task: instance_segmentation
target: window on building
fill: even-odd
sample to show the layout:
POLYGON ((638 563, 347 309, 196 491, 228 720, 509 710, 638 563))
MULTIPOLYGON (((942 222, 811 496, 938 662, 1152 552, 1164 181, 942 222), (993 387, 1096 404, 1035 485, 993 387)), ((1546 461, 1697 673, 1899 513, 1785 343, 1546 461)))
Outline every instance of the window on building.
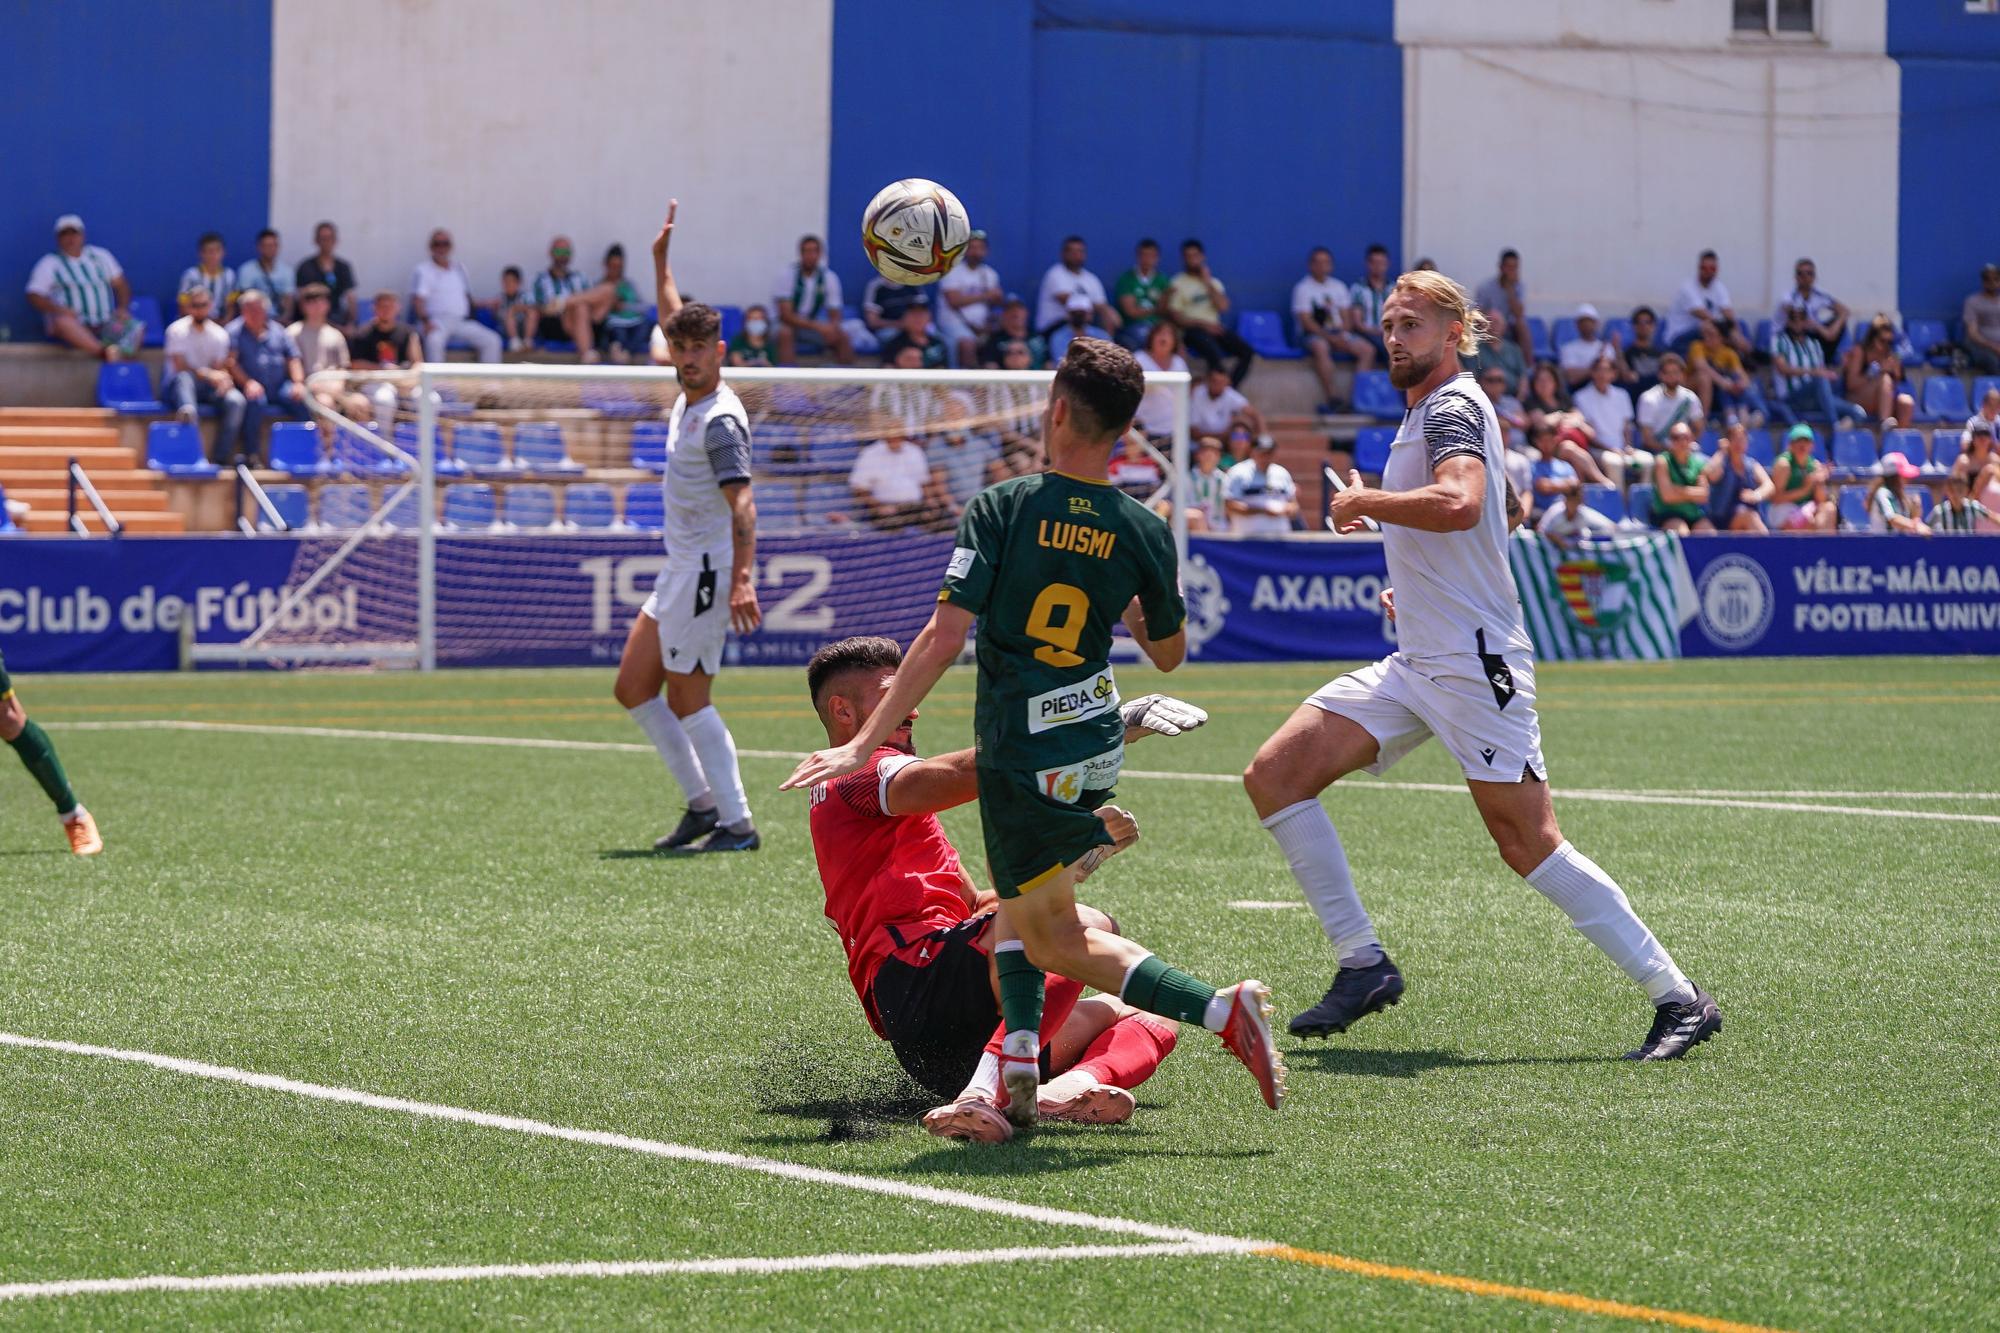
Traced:
POLYGON ((1813 37, 1816 33, 1815 0, 1733 0, 1733 28, 1738 35, 1774 37, 1813 37))

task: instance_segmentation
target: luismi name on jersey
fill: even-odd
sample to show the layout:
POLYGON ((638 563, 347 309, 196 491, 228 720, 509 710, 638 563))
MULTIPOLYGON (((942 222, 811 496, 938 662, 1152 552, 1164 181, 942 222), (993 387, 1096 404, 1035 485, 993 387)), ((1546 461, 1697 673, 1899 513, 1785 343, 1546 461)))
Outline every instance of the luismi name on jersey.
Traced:
POLYGON ((1055 550, 1080 554, 1100 559, 1110 559, 1118 534, 1094 527, 1072 522, 1044 520, 1038 520, 1036 541, 1039 546, 1055 550))
POLYGON ((1031 735, 1098 717, 1117 708, 1119 697, 1113 673, 1106 669, 1087 679, 1062 686, 1027 700, 1027 723, 1031 735))

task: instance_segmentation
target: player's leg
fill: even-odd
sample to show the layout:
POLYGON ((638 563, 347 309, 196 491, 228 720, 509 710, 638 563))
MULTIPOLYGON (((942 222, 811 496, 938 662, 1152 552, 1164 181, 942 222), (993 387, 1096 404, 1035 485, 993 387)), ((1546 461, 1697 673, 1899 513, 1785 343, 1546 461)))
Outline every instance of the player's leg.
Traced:
POLYGON ((78 855, 94 855, 104 847, 91 814, 78 802, 53 744, 44 730, 27 716, 0 659, 0 739, 8 743, 54 805, 64 825, 73 852, 78 855))
POLYGON ((1095 995, 1079 1001, 1055 1038, 1048 1063, 1053 1077, 1043 1084, 1038 1098, 1041 1118, 1112 1125, 1129 1119, 1137 1105, 1130 1092, 1151 1076, 1177 1043, 1177 1026, 1142 1012, 1109 995, 1095 995))
POLYGON ((716 803, 717 829, 697 846, 697 851, 755 850, 761 841, 755 829, 739 769, 737 752, 732 734, 711 699, 712 668, 720 662, 699 663, 689 672, 666 671, 667 705, 677 717, 701 763, 716 803))
POLYGON ((622 654, 613 694, 652 743, 684 795, 686 809, 676 829, 656 844, 662 851, 677 848, 709 833, 717 825, 716 804, 700 761, 682 725, 661 693, 667 679, 662 660, 659 624, 650 611, 642 610, 634 619, 622 654))

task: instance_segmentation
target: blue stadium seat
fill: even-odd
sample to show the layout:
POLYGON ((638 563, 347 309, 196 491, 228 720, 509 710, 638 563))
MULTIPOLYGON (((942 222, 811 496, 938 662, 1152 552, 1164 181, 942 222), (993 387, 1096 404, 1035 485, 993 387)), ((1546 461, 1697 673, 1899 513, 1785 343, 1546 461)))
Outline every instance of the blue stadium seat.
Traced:
MULTIPOLYGON (((418 528, 421 522, 421 510, 418 488, 412 483, 408 490, 389 504, 382 521, 392 528, 409 531, 418 528)), ((385 502, 389 495, 393 495, 397 487, 393 485, 385 489, 385 502)))
POLYGON ((1775 460, 1775 444, 1770 430, 1762 428, 1747 431, 1746 448, 1746 455, 1768 469, 1775 460))
MULTIPOLYGON (((305 486, 287 483, 270 485, 264 488, 272 507, 283 521, 287 530, 300 530, 308 525, 310 514, 310 496, 305 486)), ((278 530, 259 506, 258 526, 260 530, 271 531, 278 530)))
POLYGON ((857 518, 852 493, 844 481, 812 481, 805 484, 802 499, 803 517, 807 526, 817 526, 828 522, 830 514, 841 513, 857 518))
POLYGON ((549 528, 556 524, 556 501, 553 489, 546 484, 514 484, 506 488, 502 513, 504 522, 511 526, 523 528, 549 528))
POLYGON ((1650 483, 1635 483, 1629 487, 1626 497, 1627 517, 1648 528, 1654 526, 1652 516, 1655 487, 1650 483))
POLYGON ((1705 457, 1711 457, 1720 450, 1721 433, 1717 430, 1712 429, 1704 431, 1697 439, 1696 451, 1705 457))
POLYGON ((666 449, 669 431, 668 423, 660 420, 641 420, 633 425, 630 438, 630 463, 632 467, 658 473, 664 472, 667 458, 666 449))
POLYGON ((1579 337, 1577 322, 1574 317, 1562 317, 1555 321, 1551 331, 1551 339, 1558 357, 1562 347, 1567 343, 1575 340, 1579 337))
POLYGON ((18 527, 14 524, 8 512, 5 500, 5 491, 4 486, 0 486, 0 534, 11 534, 19 531, 18 527))
POLYGON ((384 451, 371 441, 351 429, 342 428, 335 435, 333 443, 332 472, 338 475, 367 476, 388 476, 401 475, 409 471, 408 465, 384 451))
POLYGON ((1935 498, 1930 487, 1913 481, 1906 486, 1906 492, 1917 499, 1920 517, 1928 520, 1935 505, 1935 498))
MULTIPOLYGON (((413 458, 420 456, 420 425, 416 422, 397 422, 393 429, 392 442, 413 458)), ((439 477, 462 476, 466 470, 465 466, 443 452, 442 432, 433 434, 434 472, 439 477)))
POLYGON ((610 487, 599 484, 588 484, 568 487, 564 496, 564 519, 570 525, 580 530, 595 531, 611 529, 616 523, 615 501, 610 487))
POLYGON ((1970 401, 1974 409, 1978 409, 1989 391, 2000 390, 2000 376, 1980 376, 1973 380, 1970 401))
POLYGON ((1925 468, 1929 461, 1926 438, 1922 432, 1911 428, 1901 428, 1885 432, 1882 439, 1882 453, 1901 452, 1909 462, 1921 468, 1925 468))
POLYGON ((1239 315, 1237 332, 1258 356, 1273 360, 1301 359, 1303 352, 1287 343, 1280 314, 1276 310, 1243 310, 1239 315))
POLYGON ((655 405, 614 387, 594 386, 582 391, 580 395, 581 406, 607 417, 629 419, 648 416, 656 410, 655 405))
POLYGON ((1533 352, 1536 359, 1555 360, 1555 355, 1546 321, 1536 316, 1529 316, 1527 320, 1533 352))
POLYGON ((1753 346, 1761 352, 1770 348, 1775 331, 1774 321, 1769 318, 1765 318, 1758 321, 1755 327, 1753 346))
POLYGON ((1626 512, 1624 498, 1616 486, 1608 485, 1590 485, 1585 487, 1583 497, 1584 504, 1614 522, 1622 521, 1626 512))
POLYGON ((485 483, 457 483, 444 488, 443 521, 450 526, 467 529, 483 529, 491 527, 495 520, 495 498, 493 488, 485 483))
POLYGON ((1407 407, 1401 395, 1392 387, 1387 372, 1382 369, 1356 373, 1353 388, 1353 407, 1356 412, 1383 420, 1401 421, 1407 407))
POLYGON ((1928 361, 1932 366, 1947 367, 1951 364, 1950 348, 1944 321, 1934 319, 1911 318, 1905 321, 1905 335, 1910 343, 1917 361, 1928 361), (1931 357, 1931 348, 1944 344, 1944 350, 1940 356, 1931 357))
POLYGON ((294 476, 313 477, 328 475, 335 471, 335 466, 326 460, 321 449, 320 435, 317 425, 311 422, 280 421, 271 425, 269 441, 271 465, 274 469, 294 476))
POLYGON ((1629 318, 1620 317, 1604 320, 1600 335, 1607 339, 1616 337, 1621 347, 1629 347, 1634 337, 1633 329, 1629 318))
POLYGON ((805 527, 805 519, 797 484, 789 481, 781 481, 755 487, 758 525, 760 530, 775 533, 797 532, 805 527))
POLYGON ((623 521, 626 526, 647 532, 659 532, 664 525, 663 498, 659 486, 648 483, 634 483, 625 488, 623 521))
POLYGON ((1869 528, 1866 487, 1846 486, 1840 489, 1838 496, 1838 509, 1842 527, 1851 531, 1865 531, 1869 528))
POLYGON ((809 457, 810 442, 803 431, 788 422, 766 422, 752 428, 752 470, 756 477, 796 476, 815 471, 816 467, 809 457))
POLYGON ((1959 425, 1948 424, 1933 431, 1930 441, 1930 462, 1925 470, 1937 473, 1949 472, 1962 452, 1963 432, 1959 425))
POLYGON ((368 486, 356 483, 338 483, 324 486, 319 491, 318 522, 322 527, 348 531, 362 526, 368 521, 373 509, 368 486))
POLYGON ((147 467, 175 477, 208 478, 216 476, 221 469, 205 459, 201 434, 194 424, 178 421, 156 421, 149 424, 147 436, 147 467))
POLYGON ((1971 407, 1967 400, 1965 385, 1955 374, 1933 375, 1925 384, 1919 408, 1919 419, 1938 420, 1961 423, 1971 415, 1971 407))
POLYGON ((1354 449, 1354 467, 1362 473, 1379 476, 1388 463, 1397 427, 1366 427, 1357 432, 1354 449))
POLYGON ((514 429, 514 466, 534 473, 578 473, 585 470, 568 456, 562 427, 555 423, 519 423, 514 429))
POLYGON ((141 345, 147 347, 163 347, 166 322, 157 298, 135 295, 129 303, 128 310, 132 317, 139 320, 146 326, 141 345))
POLYGON ((841 435, 822 438, 813 441, 807 454, 807 463, 813 473, 837 475, 843 479, 850 473, 864 443, 843 432, 841 435))
POLYGON ((499 427, 491 422, 467 422, 458 426, 452 437, 452 453, 457 462, 475 475, 503 474, 516 469, 507 459, 499 427))
MULTIPOLYGON (((721 305, 715 307, 720 318, 720 335, 725 342, 735 337, 742 329, 744 314, 743 307, 731 305, 721 305)), ((650 322, 657 323, 657 308, 654 307, 650 322)))
POLYGON ((1836 432, 1833 439, 1832 454, 1833 471, 1837 479, 1876 475, 1880 456, 1875 438, 1869 431, 1843 429, 1836 432))
POLYGON ((122 414, 163 414, 169 410, 155 395, 149 372, 143 363, 131 361, 105 363, 99 368, 97 384, 97 406, 122 414))

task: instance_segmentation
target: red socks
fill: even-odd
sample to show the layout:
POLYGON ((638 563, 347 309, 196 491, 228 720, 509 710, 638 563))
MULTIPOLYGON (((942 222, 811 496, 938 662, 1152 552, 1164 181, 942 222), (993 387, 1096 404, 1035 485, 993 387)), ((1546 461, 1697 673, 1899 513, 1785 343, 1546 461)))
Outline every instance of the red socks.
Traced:
MULTIPOLYGON (((1075 1068, 1089 1072, 1101 1083, 1127 1089, 1136 1088, 1152 1075, 1177 1043, 1177 1028, 1145 1014, 1134 1014, 1111 1026, 1090 1045, 1075 1068)), ((1058 978, 1050 976, 1051 999, 1058 978)))

